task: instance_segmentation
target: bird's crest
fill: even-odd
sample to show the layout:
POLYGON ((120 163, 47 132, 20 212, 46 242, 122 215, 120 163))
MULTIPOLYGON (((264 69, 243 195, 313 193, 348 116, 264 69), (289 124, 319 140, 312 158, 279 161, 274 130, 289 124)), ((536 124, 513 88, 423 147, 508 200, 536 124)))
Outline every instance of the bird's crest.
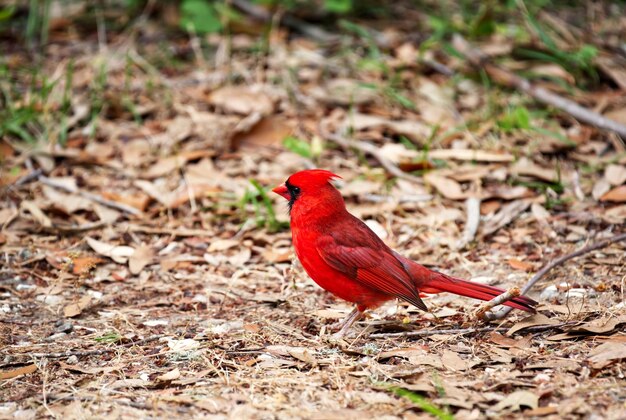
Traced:
POLYGON ((320 186, 332 180, 338 178, 342 177, 327 170, 319 169, 312 169, 310 170, 305 170, 298 172, 294 174, 289 177, 289 182, 295 185, 301 185, 320 186))

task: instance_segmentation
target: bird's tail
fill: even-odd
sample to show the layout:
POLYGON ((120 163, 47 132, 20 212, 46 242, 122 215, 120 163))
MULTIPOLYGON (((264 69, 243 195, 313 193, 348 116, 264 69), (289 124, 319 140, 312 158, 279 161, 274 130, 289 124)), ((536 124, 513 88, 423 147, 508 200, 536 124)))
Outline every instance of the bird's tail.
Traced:
MULTIPOLYGON (((505 290, 499 288, 465 280, 443 274, 429 269, 409 260, 411 264, 407 267, 412 276, 416 280, 416 284, 420 292, 427 293, 435 293, 448 292, 467 297, 488 301, 505 292, 505 290)), ((504 305, 529 312, 536 312, 534 307, 539 303, 525 296, 518 296, 504 303, 504 305)))

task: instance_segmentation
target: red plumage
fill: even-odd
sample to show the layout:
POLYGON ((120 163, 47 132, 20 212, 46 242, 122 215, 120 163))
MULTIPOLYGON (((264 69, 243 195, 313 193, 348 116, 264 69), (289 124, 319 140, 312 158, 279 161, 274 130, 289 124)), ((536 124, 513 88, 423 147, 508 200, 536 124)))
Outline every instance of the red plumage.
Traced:
MULTIPOLYGON (((393 298, 403 299, 426 312, 427 308, 420 297, 422 293, 431 293, 449 292, 468 297, 484 300, 489 300, 503 293, 502 289, 456 278, 431 270, 404 257, 392 250, 363 222, 348 212, 341 194, 329 181, 340 176, 325 170, 316 169, 297 172, 273 191, 289 200, 293 244, 297 255, 307 273, 318 285, 342 299, 356 304, 356 311, 348 318, 340 333, 345 333, 352 322, 358 318, 364 310, 374 308, 393 298)), ((534 312, 535 301, 525 296, 521 296, 508 301, 505 305, 530 312, 534 312)))

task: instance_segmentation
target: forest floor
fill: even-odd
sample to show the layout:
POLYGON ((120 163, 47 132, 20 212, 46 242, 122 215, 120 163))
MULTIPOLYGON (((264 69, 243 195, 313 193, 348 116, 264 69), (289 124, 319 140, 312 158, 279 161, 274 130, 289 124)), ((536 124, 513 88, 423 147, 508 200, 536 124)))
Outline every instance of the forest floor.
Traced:
MULTIPOLYGON (((504 288, 523 285, 546 264, 576 250, 626 232, 626 149, 622 138, 538 102, 519 90, 506 88, 485 69, 476 69, 460 54, 450 54, 445 39, 414 31, 432 21, 422 12, 395 9, 404 19, 370 33, 367 24, 345 24, 323 42, 246 18, 226 36, 188 36, 143 15, 119 28, 73 22, 75 15, 52 16, 50 37, 40 56, 32 53, 5 34, 0 40, 4 110, 0 109, 1 200, 0 208, 0 418, 303 418, 318 419, 407 418, 626 418, 626 242, 616 242, 568 260, 550 270, 528 292, 539 303, 537 315, 513 311, 504 319, 488 322, 476 319, 477 301, 445 294, 426 298, 429 314, 395 301, 371 312, 344 341, 329 340, 334 324, 352 309, 317 286, 295 261, 285 201, 270 192, 293 172, 314 166, 330 170, 344 178, 339 185, 350 211, 368 223, 392 248, 430 268, 504 288)), ((470 41, 505 71, 524 75, 540 86, 626 125, 626 57, 610 44, 626 37, 624 17, 596 6, 588 31, 545 11, 525 27, 521 39, 499 32, 470 41), (574 56, 592 45, 597 53, 590 67, 565 65, 557 49, 574 56), (554 56, 553 62, 520 55, 521 47, 554 56), (547 27, 556 47, 551 48, 537 27, 547 27)))

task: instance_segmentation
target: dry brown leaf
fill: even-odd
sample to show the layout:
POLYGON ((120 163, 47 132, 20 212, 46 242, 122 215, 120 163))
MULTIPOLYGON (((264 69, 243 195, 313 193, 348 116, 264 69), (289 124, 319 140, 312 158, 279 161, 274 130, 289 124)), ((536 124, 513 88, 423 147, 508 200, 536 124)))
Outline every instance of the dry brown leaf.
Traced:
POLYGON ((79 195, 65 193, 43 184, 42 191, 45 196, 52 204, 55 208, 62 209, 65 213, 70 214, 80 210, 87 210, 92 208, 93 202, 86 198, 79 195))
POLYGON ((542 314, 538 313, 527 317, 522 320, 514 325, 507 331, 506 335, 508 336, 512 335, 517 332, 527 328, 535 326, 554 325, 559 323, 558 319, 549 318, 542 314))
POLYGON ((511 166, 511 173, 518 175, 532 176, 541 180, 549 182, 558 182, 559 175, 556 170, 542 167, 536 164, 526 157, 521 157, 515 164, 511 166))
POLYGON ((143 212, 147 207, 151 200, 151 197, 141 192, 133 193, 134 194, 110 192, 105 191, 100 194, 105 198, 131 206, 143 212))
POLYGON ((239 133, 234 136, 232 140, 233 149, 236 150, 242 148, 254 149, 260 147, 280 147, 284 139, 290 135, 293 131, 293 123, 289 120, 281 116, 270 116, 262 119, 248 131, 239 133))
POLYGON ((597 200, 600 200, 602 196, 606 193, 611 189, 611 185, 610 184, 606 178, 600 178, 594 185, 592 191, 592 197, 597 200))
POLYGON ((240 245, 240 241, 231 239, 218 239, 210 243, 208 250, 208 252, 217 252, 226 250, 240 245))
POLYGON ((358 80, 337 78, 329 81, 322 87, 315 86, 308 91, 309 95, 317 100, 330 105, 339 105, 348 106, 361 105, 375 101, 379 95, 376 90, 365 86, 358 80))
POLYGON ((172 370, 156 377, 155 380, 161 382, 172 381, 177 379, 181 376, 180 369, 176 368, 172 370))
POLYGON ((72 257, 71 262, 72 272, 77 275, 84 275, 88 273, 100 263, 105 262, 102 258, 90 256, 73 258, 72 257))
POLYGON ((524 391, 516 391, 508 395, 508 396, 493 407, 495 411, 511 410, 518 411, 522 409, 522 407, 528 407, 535 410, 538 406, 539 401, 539 397, 532 392, 523 390, 524 391))
POLYGON ((90 237, 86 237, 85 239, 89 246, 97 253, 103 256, 109 257, 116 262, 120 264, 125 264, 130 256, 132 256, 135 251, 133 247, 115 245, 107 243, 94 239, 90 237))
POLYGON ((421 122, 413 120, 406 120, 396 121, 377 116, 357 113, 348 115, 345 121, 345 125, 356 131, 360 131, 372 129, 386 129, 398 135, 403 135, 418 142, 424 141, 430 134, 431 129, 425 124, 421 122))
POLYGON ((626 343, 612 341, 601 344, 590 352, 588 360, 594 369, 600 369, 610 364, 616 360, 626 359, 626 343))
POLYGON ((171 173, 176 170, 182 168, 189 161, 213 155, 215 152, 208 150, 193 150, 191 151, 183 152, 177 155, 165 157, 161 158, 149 168, 145 171, 141 172, 140 177, 148 179, 152 179, 161 177, 171 173))
POLYGON ((271 98, 262 90, 262 86, 226 86, 212 92, 209 96, 209 103, 227 112, 236 114, 247 115, 255 112, 264 115, 269 115, 273 113, 274 109, 274 104, 271 98))
POLYGON ((619 202, 621 203, 626 202, 626 185, 621 185, 607 192, 601 196, 599 200, 603 202, 608 202, 606 201, 615 202, 619 202))
POLYGON ((605 169, 604 177, 611 185, 616 186, 623 185, 626 181, 626 166, 622 165, 610 164, 605 169))
POLYGON ((517 348, 525 348, 529 347, 533 336, 528 336, 517 339, 513 339, 505 336, 495 331, 490 333, 490 341, 503 347, 508 348, 514 347, 517 348))
POLYGON ((92 301, 91 297, 87 295, 81 297, 78 301, 65 306, 63 310, 65 318, 69 318, 77 316, 81 314, 83 310, 89 307, 92 301))
POLYGON ((494 233, 514 220, 531 206, 531 202, 527 200, 516 200, 505 205, 496 213, 494 215, 486 217, 482 226, 482 237, 487 236, 494 233))
POLYGON ((20 204, 21 209, 28 211, 40 225, 47 228, 52 227, 52 221, 48 218, 34 201, 27 200, 23 200, 20 204))
POLYGON ((468 362, 460 357, 457 353, 450 350, 444 350, 442 357, 441 355, 441 360, 445 368, 449 370, 456 371, 461 371, 468 370, 469 366, 468 362))
POLYGON ((445 197, 450 199, 457 200, 462 200, 467 198, 468 194, 462 190, 461 185, 457 182, 449 178, 444 177, 436 174, 432 172, 425 174, 424 179, 427 183, 431 185, 441 194, 445 197))
POLYGON ((10 370, 6 371, 0 371, 0 380, 11 379, 19 376, 33 373, 37 371, 37 367, 34 363, 29 365, 10 370))
POLYGON ((622 324, 626 324, 626 315, 616 316, 610 316, 596 319, 574 327, 568 333, 573 333, 577 332, 582 333, 605 334, 614 330, 617 326, 622 324))
POLYGON ((138 246, 129 258, 129 269, 132 275, 136 275, 140 273, 144 268, 144 267, 152 262, 154 256, 154 252, 152 247, 146 245, 138 246))
POLYGON ((516 259, 512 258, 507 261, 510 266, 515 269, 525 271, 532 271, 534 268, 534 264, 516 259))

